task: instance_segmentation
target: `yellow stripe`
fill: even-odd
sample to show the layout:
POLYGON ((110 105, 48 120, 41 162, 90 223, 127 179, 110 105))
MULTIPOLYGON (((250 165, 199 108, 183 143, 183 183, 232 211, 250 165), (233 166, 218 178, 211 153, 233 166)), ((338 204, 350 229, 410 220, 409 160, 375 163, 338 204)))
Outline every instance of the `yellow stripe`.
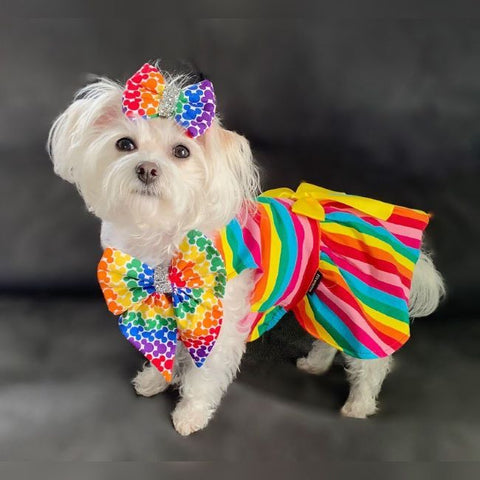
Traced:
POLYGON ((263 323, 265 316, 272 310, 276 308, 276 305, 274 305, 268 309, 264 312, 262 312, 262 315, 256 324, 254 328, 250 333, 248 341, 253 341, 259 338, 260 336, 259 332, 259 328, 263 323))
POLYGON ((258 328, 256 327, 252 330, 248 339, 248 342, 251 342, 257 340, 259 337, 258 328))
POLYGON ((357 299, 362 306, 366 313, 370 315, 373 319, 384 325, 388 326, 393 329, 404 334, 409 335, 409 324, 396 319, 374 309, 363 303, 361 300, 357 299))
POLYGON ((228 279, 230 279, 236 275, 236 271, 233 267, 233 252, 231 247, 227 239, 226 230, 225 228, 220 230, 220 237, 222 245, 224 255, 224 259, 227 276, 228 279))
POLYGON ((270 257, 266 266, 262 261, 262 266, 268 268, 264 275, 267 274, 267 283, 262 298, 257 301, 252 307, 252 311, 258 311, 262 304, 269 298, 275 287, 278 275, 281 250, 281 241, 274 223, 270 204, 263 204, 270 223, 271 231, 270 257))
POLYGON ((345 235, 360 241, 369 246, 378 248, 391 254, 397 262, 410 271, 413 271, 415 264, 398 252, 388 243, 368 234, 359 232, 354 228, 342 226, 338 224, 330 223, 322 223, 321 229, 329 233, 345 235))

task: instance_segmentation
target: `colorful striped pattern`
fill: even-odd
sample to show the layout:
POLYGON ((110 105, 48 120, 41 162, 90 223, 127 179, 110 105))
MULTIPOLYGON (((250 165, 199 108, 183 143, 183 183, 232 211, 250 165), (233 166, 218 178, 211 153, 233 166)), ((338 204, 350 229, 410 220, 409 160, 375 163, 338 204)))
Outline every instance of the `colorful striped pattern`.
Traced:
POLYGON ((394 207, 392 215, 385 221, 372 218, 340 204, 331 203, 324 206, 326 215, 325 222, 321 222, 322 238, 319 270, 324 276, 315 292, 306 295, 293 310, 300 324, 312 335, 353 356, 367 359, 387 356, 399 349, 409 338, 408 298, 413 271, 419 256, 422 234, 428 223, 429 217, 426 213, 401 207, 394 207))
POLYGON ((318 254, 320 247, 320 235, 318 221, 293 213, 291 209, 294 200, 259 197, 257 201, 257 209, 255 213, 248 216, 243 226, 235 219, 217 235, 216 247, 224 257, 228 279, 247 268, 255 269, 255 288, 251 298, 252 308, 251 312, 243 321, 251 330, 249 340, 254 340, 273 327, 284 314, 298 303, 307 291, 318 268, 318 254))
POLYGON ((243 322, 251 328, 250 340, 254 340, 274 326, 285 313, 298 303, 307 290, 318 267, 318 258, 312 252, 318 252, 320 247, 320 234, 317 221, 310 218, 293 213, 291 209, 294 200, 286 199, 274 199, 266 197, 258 197, 256 213, 248 215, 242 228, 236 219, 229 223, 218 235, 216 246, 223 256, 228 277, 230 278, 247 268, 255 268, 255 289, 252 296, 252 311, 243 322))
POLYGON ((355 357, 369 359, 390 355, 404 344, 409 337, 408 299, 413 270, 419 257, 422 235, 430 217, 424 212, 392 205, 389 219, 382 220, 345 204, 331 198, 317 200, 325 212, 325 219, 319 221, 291 211, 296 198, 275 198, 260 196, 258 200, 256 213, 248 216, 242 227, 236 218, 220 232, 216 240, 216 245, 225 260, 227 275, 231 278, 246 268, 255 268, 255 287, 251 298, 252 310, 243 322, 250 330, 249 340, 254 340, 273 327, 288 310, 292 310, 302 327, 314 336, 355 357), (318 270, 323 277, 313 292, 307 293, 318 270))

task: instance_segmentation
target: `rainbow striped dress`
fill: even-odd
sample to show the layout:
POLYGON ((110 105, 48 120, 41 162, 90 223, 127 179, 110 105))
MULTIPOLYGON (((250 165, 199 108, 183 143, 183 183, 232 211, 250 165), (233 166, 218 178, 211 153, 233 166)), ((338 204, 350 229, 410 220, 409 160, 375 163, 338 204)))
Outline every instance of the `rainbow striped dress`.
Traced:
POLYGON ((301 326, 313 336, 354 357, 370 359, 388 356, 401 347, 409 338, 408 298, 414 267, 419 257, 422 237, 430 216, 422 211, 397 206, 366 198, 332 191, 303 182, 295 192, 289 189, 277 189, 266 192, 258 197, 255 211, 240 215, 215 235, 215 244, 224 259, 228 278, 232 278, 246 269, 253 269, 255 286, 251 297, 252 309, 243 322, 250 332, 249 341, 255 340, 274 326, 289 310, 293 312, 301 326))

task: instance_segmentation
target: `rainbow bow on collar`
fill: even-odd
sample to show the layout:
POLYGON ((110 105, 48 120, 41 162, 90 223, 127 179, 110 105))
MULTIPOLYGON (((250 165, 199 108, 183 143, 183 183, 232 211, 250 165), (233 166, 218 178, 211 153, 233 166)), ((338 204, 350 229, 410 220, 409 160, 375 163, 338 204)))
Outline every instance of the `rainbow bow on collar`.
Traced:
POLYGON ((210 239, 197 230, 191 230, 181 244, 169 267, 151 267, 137 259, 116 249, 106 248, 98 266, 98 278, 109 310, 115 314, 120 314, 119 323, 122 333, 163 375, 167 381, 171 380, 177 341, 180 338, 198 367, 202 366, 213 347, 220 331, 223 314, 222 299, 225 291, 226 279, 225 265, 222 258, 210 239))
POLYGON ((130 118, 140 117, 144 118, 165 117, 173 117, 178 124, 185 129, 188 136, 194 138, 204 133, 212 124, 215 116, 216 104, 213 85, 208 79, 181 89, 172 85, 167 86, 164 77, 156 67, 146 63, 127 81, 122 98, 122 111, 130 118))

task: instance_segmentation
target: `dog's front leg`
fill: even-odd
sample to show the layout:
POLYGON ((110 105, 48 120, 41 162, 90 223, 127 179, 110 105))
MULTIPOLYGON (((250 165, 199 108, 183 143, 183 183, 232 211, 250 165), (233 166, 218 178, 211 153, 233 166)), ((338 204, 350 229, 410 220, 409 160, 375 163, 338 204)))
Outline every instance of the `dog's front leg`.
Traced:
POLYGON ((252 286, 251 274, 247 272, 228 282, 224 302, 224 318, 220 334, 212 351, 202 367, 196 367, 190 357, 181 370, 180 385, 181 398, 172 415, 173 422, 176 430, 183 435, 188 435, 205 427, 213 415, 224 393, 236 375, 244 352, 248 330, 240 328, 240 323, 249 311, 250 305, 248 301, 252 286))

